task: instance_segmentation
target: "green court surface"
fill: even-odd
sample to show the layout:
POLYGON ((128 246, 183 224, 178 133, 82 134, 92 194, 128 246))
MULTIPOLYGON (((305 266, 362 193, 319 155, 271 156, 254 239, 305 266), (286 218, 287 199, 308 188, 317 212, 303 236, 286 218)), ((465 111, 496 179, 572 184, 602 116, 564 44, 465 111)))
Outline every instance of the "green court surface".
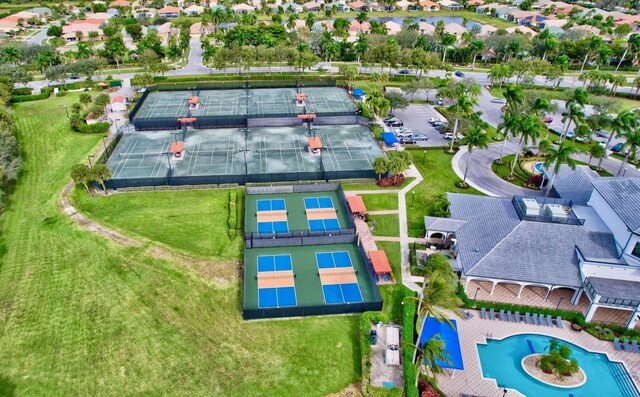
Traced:
POLYGON ((244 309, 259 309, 258 300, 257 266, 258 256, 269 255, 290 255, 295 277, 295 291, 297 303, 297 307, 325 305, 323 289, 318 273, 318 268, 315 257, 315 253, 338 252, 345 251, 349 253, 353 267, 357 272, 357 278, 363 302, 371 302, 375 301, 374 287, 370 279, 363 260, 355 244, 335 244, 327 245, 263 248, 245 249, 244 284, 244 309))
POLYGON ((245 203, 246 207, 245 230, 246 233, 254 233, 258 232, 257 217, 257 200, 264 200, 284 199, 287 213, 288 231, 309 231, 309 225, 306 215, 304 199, 314 197, 330 197, 336 210, 339 224, 341 230, 350 228, 345 204, 342 199, 338 191, 323 191, 321 192, 289 193, 246 195, 245 203))
MULTIPOLYGON (((189 90, 171 91, 154 91, 149 93, 135 115, 135 119, 174 118, 183 117, 190 115, 194 117, 237 116, 244 116, 248 115, 268 117, 272 115, 285 115, 292 116, 305 113, 305 107, 296 105, 295 100, 297 88, 264 88, 260 89, 189 90), (197 109, 188 109, 188 98, 197 95, 199 103, 197 109)), ((346 90, 336 87, 307 87, 300 89, 306 96, 306 112, 319 114, 328 113, 353 114, 358 110, 346 90)))

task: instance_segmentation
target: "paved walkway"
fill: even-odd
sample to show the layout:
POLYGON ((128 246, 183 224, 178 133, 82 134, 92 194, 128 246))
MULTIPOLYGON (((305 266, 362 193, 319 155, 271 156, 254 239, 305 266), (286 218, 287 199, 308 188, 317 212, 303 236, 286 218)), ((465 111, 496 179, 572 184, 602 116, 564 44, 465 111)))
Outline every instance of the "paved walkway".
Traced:
POLYGON ((406 194, 423 180, 422 176, 415 166, 412 164, 410 168, 405 174, 406 177, 415 177, 415 179, 398 193, 399 222, 400 230, 401 262, 402 277, 403 285, 420 295, 422 290, 411 278, 409 255, 409 241, 407 221, 406 194))
POLYGON ((368 214, 373 215, 392 215, 397 214, 400 212, 397 210, 380 210, 376 211, 368 211, 368 214))

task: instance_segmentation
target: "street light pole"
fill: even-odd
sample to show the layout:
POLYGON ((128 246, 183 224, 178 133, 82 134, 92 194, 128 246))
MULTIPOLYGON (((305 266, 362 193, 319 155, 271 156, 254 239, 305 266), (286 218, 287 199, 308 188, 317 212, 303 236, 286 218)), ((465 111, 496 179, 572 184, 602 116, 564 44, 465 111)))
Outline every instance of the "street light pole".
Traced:
POLYGON ((66 116, 69 120, 69 115, 67 106, 66 104, 64 105, 66 116))
POLYGON ((425 149, 423 152, 423 166, 426 162, 426 155, 427 151, 425 149))
POLYGON ((92 158, 96 156, 92 154, 87 156, 88 158, 89 166, 92 170, 93 167, 91 159, 92 158))
POLYGON ((105 152, 105 156, 108 156, 108 151, 106 142, 105 138, 109 137, 107 136, 109 135, 105 135, 101 137, 103 138, 102 139, 104 147, 105 152))
POLYGON ((560 297, 560 298, 556 307, 556 310, 558 310, 560 305, 564 298, 565 297, 560 297))
POLYGON ((473 300, 475 301, 478 293, 479 292, 481 288, 479 287, 478 286, 475 292, 473 300))
POLYGON ((413 208, 415 195, 415 190, 413 190, 412 193, 411 208, 413 208))

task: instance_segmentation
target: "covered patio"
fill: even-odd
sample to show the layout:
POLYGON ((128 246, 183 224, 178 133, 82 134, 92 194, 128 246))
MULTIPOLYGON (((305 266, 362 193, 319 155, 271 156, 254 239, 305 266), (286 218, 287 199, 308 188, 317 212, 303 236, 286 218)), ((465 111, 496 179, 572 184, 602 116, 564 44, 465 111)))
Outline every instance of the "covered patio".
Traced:
POLYGON ((387 257, 385 251, 381 250, 374 250, 368 252, 369 257, 374 271, 377 285, 384 285, 395 284, 396 281, 393 275, 393 271, 390 265, 387 257))

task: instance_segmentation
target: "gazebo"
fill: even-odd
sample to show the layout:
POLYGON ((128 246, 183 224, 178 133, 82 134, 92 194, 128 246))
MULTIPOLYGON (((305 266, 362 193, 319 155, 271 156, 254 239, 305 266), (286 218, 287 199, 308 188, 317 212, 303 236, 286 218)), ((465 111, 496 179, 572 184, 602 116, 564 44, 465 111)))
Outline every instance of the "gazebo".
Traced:
POLYGON ((390 265, 386 255, 385 251, 381 250, 373 250, 368 252, 375 275, 377 284, 394 284, 395 280, 393 276, 393 272, 390 265))
POLYGON ((347 196, 347 203, 351 212, 355 216, 361 216, 367 213, 367 209, 361 196, 354 195, 356 196, 347 196))

